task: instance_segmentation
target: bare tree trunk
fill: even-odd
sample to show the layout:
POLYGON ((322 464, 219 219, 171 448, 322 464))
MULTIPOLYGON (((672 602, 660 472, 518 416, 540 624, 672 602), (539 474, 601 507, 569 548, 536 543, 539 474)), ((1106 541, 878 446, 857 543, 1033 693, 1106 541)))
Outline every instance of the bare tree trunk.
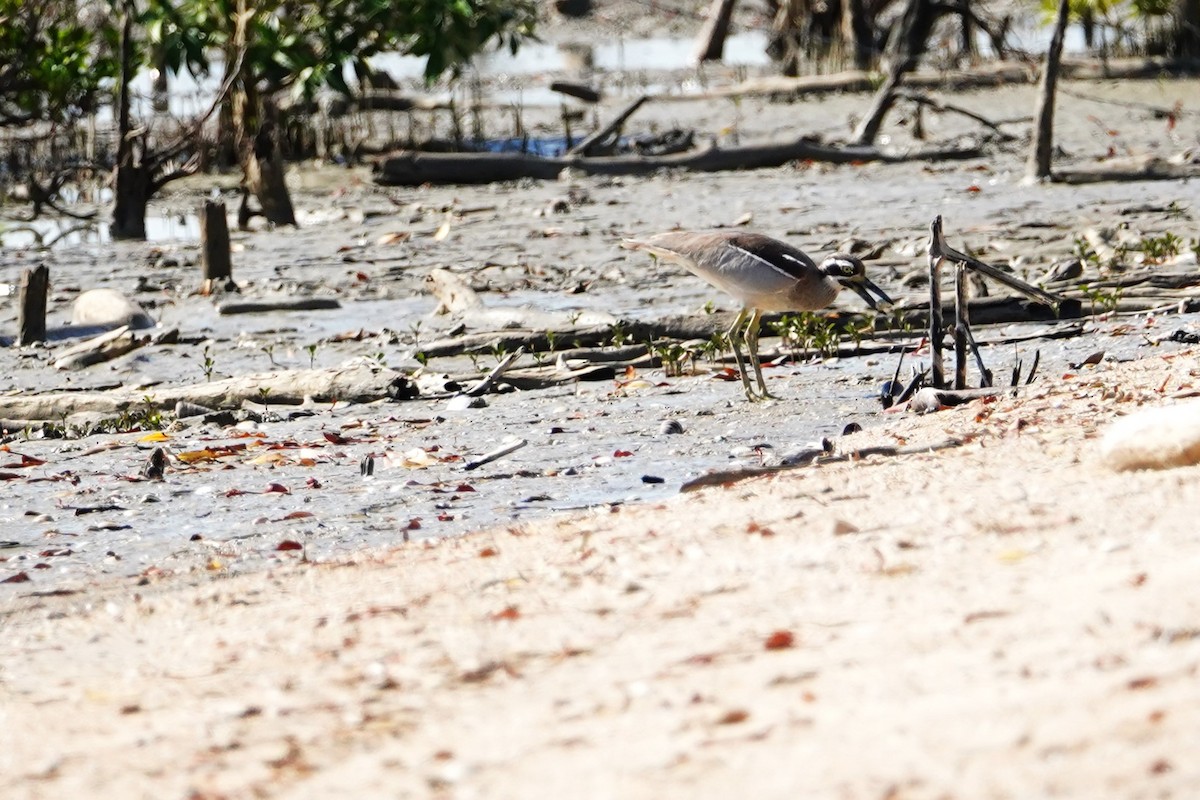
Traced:
POLYGON ((701 62, 713 60, 718 61, 722 59, 724 43, 728 35, 732 15, 737 0, 712 0, 704 25, 698 38, 697 61, 701 62))
POLYGON ((18 329, 17 345, 22 346, 46 340, 46 315, 49 274, 48 266, 40 264, 37 268, 24 270, 20 279, 19 290, 18 329))
POLYGON ((960 21, 960 55, 965 62, 970 63, 974 60, 976 51, 974 39, 974 28, 973 17, 971 13, 971 0, 958 0, 961 7, 960 21))
POLYGON ((841 34, 843 41, 852 53, 854 65, 858 70, 870 69, 874 54, 874 48, 871 24, 867 12, 865 0, 843 0, 841 34))
MULTIPOLYGON (((246 186, 259 202, 262 214, 271 224, 296 226, 294 210, 285 181, 285 169, 280 144, 277 109, 272 98, 261 96, 253 76, 243 63, 239 91, 235 94, 234 117, 239 140, 239 153, 246 186)), ((237 6, 238 20, 235 34, 236 50, 246 48, 248 23, 255 12, 249 9, 247 0, 238 0, 237 6)))
POLYGON ((868 112, 853 134, 852 141, 860 146, 873 144, 887 114, 894 102, 896 89, 901 85, 904 74, 914 69, 925 51, 929 36, 942 10, 930 0, 908 0, 900 26, 889 42, 888 50, 891 62, 887 78, 874 97, 868 112))
POLYGON ((123 10, 120 46, 120 67, 117 116, 118 132, 116 163, 114 174, 114 205, 110 231, 114 239, 146 239, 145 218, 150 188, 149 177, 142 168, 136 147, 141 136, 132 135, 129 86, 133 76, 132 7, 128 2, 123 10))
POLYGON ((1059 0, 1056 22, 1043 70, 1033 135, 1026 173, 1026 180, 1040 180, 1050 177, 1053 146, 1053 124, 1056 88, 1065 33, 1070 11, 1069 0, 1059 0))
POLYGON ((1175 31, 1174 54, 1179 57, 1200 57, 1200 0, 1177 0, 1174 16, 1175 22, 1175 31))
POLYGON ((230 242, 225 203, 206 199, 200 210, 199 220, 200 224, 202 278, 206 284, 228 283, 231 278, 231 253, 230 242))

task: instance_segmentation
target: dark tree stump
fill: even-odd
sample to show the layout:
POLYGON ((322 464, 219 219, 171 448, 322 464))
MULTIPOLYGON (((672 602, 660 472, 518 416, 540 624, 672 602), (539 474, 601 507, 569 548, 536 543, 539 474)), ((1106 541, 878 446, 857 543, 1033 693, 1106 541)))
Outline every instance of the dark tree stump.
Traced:
POLYGON ((17 345, 22 346, 46 340, 46 314, 49 279, 49 271, 47 266, 43 264, 31 270, 23 270, 19 286, 19 308, 17 345))
POLYGON ((199 214, 200 232, 202 256, 202 277, 207 285, 225 285, 231 281, 232 274, 230 240, 225 203, 218 201, 206 200, 199 214))

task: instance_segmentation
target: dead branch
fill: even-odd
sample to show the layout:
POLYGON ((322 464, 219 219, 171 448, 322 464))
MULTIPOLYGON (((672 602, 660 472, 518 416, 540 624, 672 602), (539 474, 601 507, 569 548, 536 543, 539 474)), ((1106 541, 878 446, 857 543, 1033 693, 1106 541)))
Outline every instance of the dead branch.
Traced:
MULTIPOLYGON (((649 99, 647 95, 642 95, 628 105, 611 121, 567 151, 567 156, 592 156, 600 144, 611 138, 619 137, 622 128, 627 120, 649 99)), ((611 151, 611 144, 603 148, 607 151, 611 151)))
MULTIPOLYGON (((1020 137, 1001 130, 1000 124, 962 107, 933 98, 924 94, 902 89, 895 91, 896 99, 903 99, 931 109, 939 113, 954 113, 964 116, 977 122, 994 132, 998 138, 1004 141, 1013 141, 1020 137)), ((1011 122, 1028 122, 1031 118, 1022 118, 1008 121, 1011 122)))

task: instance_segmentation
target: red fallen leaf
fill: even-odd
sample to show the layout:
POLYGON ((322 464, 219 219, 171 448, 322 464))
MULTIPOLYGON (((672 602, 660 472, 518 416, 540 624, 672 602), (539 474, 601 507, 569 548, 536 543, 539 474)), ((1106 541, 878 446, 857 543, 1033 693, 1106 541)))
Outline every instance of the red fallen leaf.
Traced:
POLYGON ((44 460, 23 454, 17 453, 13 453, 20 456, 20 461, 1 465, 0 468, 9 469, 16 469, 42 465, 46 463, 44 460))
POLYGON ((718 724, 726 725, 727 724, 737 724, 743 722, 749 718, 749 712, 743 709, 734 709, 727 712, 718 719, 718 724))
POLYGON ((979 193, 983 190, 976 184, 972 184, 967 187, 966 190, 969 193, 979 193))
POLYGON ((245 491, 235 488, 231 488, 225 491, 225 497, 234 497, 243 495, 249 493, 245 491))
POLYGON ((443 522, 452 521, 455 519, 454 515, 446 513, 440 513, 437 517, 438 520, 443 522))
POLYGON ((494 557, 498 555, 498 549, 491 547, 485 547, 479 551, 479 557, 484 558, 494 557))
POLYGON ((634 453, 630 451, 622 450, 619 449, 614 451, 613 456, 614 458, 618 458, 629 457, 634 455, 634 453))
POLYGON ((341 445, 344 444, 349 444, 354 442, 354 439, 345 437, 335 432, 323 432, 322 435, 328 442, 341 445))
POLYGON ((31 579, 26 572, 22 571, 15 574, 6 579, 0 580, 0 583, 20 583, 29 582, 31 579))
POLYGON ((751 521, 747 526, 746 531, 750 534, 754 534, 756 533, 764 537, 769 537, 775 535, 774 531, 767 527, 759 525, 756 521, 751 521))
POLYGON ((51 557, 66 556, 72 555, 73 551, 68 548, 52 548, 39 552, 39 557, 47 558, 51 557))
POLYGON ((792 632, 785 630, 777 630, 768 636, 764 643, 765 650, 774 650, 787 649, 793 647, 795 642, 795 637, 792 632))
POLYGON ((518 608, 515 606, 509 606, 504 609, 491 615, 490 618, 495 621, 501 621, 505 620, 512 621, 519 619, 521 615, 518 608))
POLYGON ((51 565, 43 562, 38 562, 40 563, 35 564, 33 568, 42 570, 47 569, 52 569, 51 565))
POLYGON ((407 524, 406 528, 409 530, 416 530, 421 528, 420 518, 411 518, 407 524))
POLYGON ((276 551, 286 551, 303 550, 303 544, 293 540, 283 540, 275 548, 276 551))
POLYGON ((16 473, 0 472, 0 481, 14 480, 19 478, 23 476, 16 473))
POLYGON ((1131 690, 1138 690, 1152 688, 1158 685, 1158 679, 1150 676, 1133 679, 1128 682, 1127 687, 1131 690))
POLYGON ((462 483, 458 485, 455 491, 459 493, 476 492, 476 490, 469 484, 462 483))
POLYGON ((740 380, 739 376, 736 370, 730 367, 726 367, 713 374, 713 377, 721 380, 730 382, 740 380))
POLYGON ((314 516, 313 512, 301 511, 292 511, 280 519, 283 520, 292 520, 309 518, 314 516))
POLYGON ((316 478, 310 477, 306 479, 305 484, 307 488, 316 489, 322 488, 322 485, 316 478))
POLYGON ((263 493, 271 493, 290 494, 290 490, 286 487, 278 483, 270 483, 263 493))
POLYGON ((364 272, 358 271, 354 273, 356 280, 360 282, 365 283, 370 281, 370 276, 364 272))

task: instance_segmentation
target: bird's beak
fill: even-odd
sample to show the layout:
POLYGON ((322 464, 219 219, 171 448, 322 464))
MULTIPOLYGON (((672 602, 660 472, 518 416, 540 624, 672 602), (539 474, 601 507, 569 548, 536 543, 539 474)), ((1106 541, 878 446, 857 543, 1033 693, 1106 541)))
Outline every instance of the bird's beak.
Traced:
POLYGON ((894 301, 874 283, 865 276, 839 279, 840 283, 845 287, 850 289, 860 296, 872 309, 887 310, 894 305, 894 301))

